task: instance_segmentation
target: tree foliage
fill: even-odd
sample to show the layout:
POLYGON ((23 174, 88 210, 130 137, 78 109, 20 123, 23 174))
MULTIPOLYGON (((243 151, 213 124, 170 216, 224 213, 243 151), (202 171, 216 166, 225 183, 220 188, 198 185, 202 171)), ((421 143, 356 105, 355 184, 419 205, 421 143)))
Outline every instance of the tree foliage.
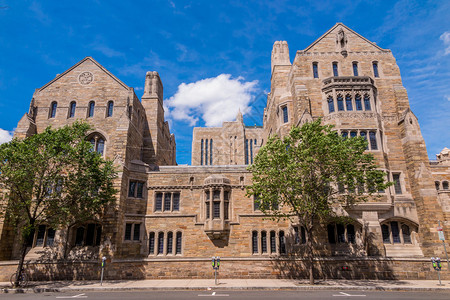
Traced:
POLYGON ((293 127, 288 135, 281 139, 277 136, 269 138, 267 144, 261 148, 253 164, 248 168, 252 173, 252 185, 247 188, 247 195, 256 197, 261 211, 272 218, 278 220, 296 217, 300 225, 304 226, 308 237, 306 254, 310 259, 310 278, 312 282, 313 231, 319 222, 325 223, 331 219, 335 220, 343 216, 338 213, 341 209, 350 207, 359 201, 364 201, 373 194, 388 187, 390 183, 385 182, 386 173, 377 169, 373 155, 366 152, 367 142, 363 137, 345 138, 338 135, 331 125, 322 125, 320 119, 299 127, 293 127))
POLYGON ((111 161, 104 161, 101 155, 93 151, 91 143, 85 139, 90 127, 87 123, 77 122, 72 125, 57 129, 47 128, 43 132, 29 137, 23 140, 15 139, 8 143, 0 145, 0 188, 6 191, 6 198, 3 202, 0 211, 6 214, 7 219, 15 224, 22 234, 22 263, 25 256, 26 241, 31 233, 40 224, 45 224, 54 228, 101 217, 109 202, 113 201, 116 191, 113 186, 113 180, 117 176, 111 161))

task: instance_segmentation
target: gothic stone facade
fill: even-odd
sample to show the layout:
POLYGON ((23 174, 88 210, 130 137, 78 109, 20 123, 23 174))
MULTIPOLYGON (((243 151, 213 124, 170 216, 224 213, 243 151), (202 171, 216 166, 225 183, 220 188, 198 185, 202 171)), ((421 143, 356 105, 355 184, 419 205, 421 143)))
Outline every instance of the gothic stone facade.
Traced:
MULTIPOLYGON (((212 276, 210 256, 222 256, 221 277, 304 277, 302 254, 305 239, 303 230, 293 220, 277 222, 265 218, 253 200, 245 195, 245 186, 251 184, 251 175, 246 169, 270 135, 285 136, 291 127, 319 118, 345 136, 364 136, 368 141, 368 151, 375 156, 380 167, 395 184, 368 202, 356 206, 344 212, 355 221, 350 225, 326 224, 314 235, 319 244, 318 275, 341 278, 429 278, 433 272, 428 260, 430 256, 443 256, 444 249, 436 231, 438 219, 447 234, 450 229, 450 164, 449 151, 446 147, 433 162, 429 161, 417 118, 412 112, 396 61, 390 50, 382 49, 339 22, 307 48, 297 52, 291 63, 287 41, 274 42, 271 63, 271 88, 264 113, 262 128, 245 126, 240 112, 234 122, 225 122, 221 128, 194 128, 191 166, 177 166, 175 160, 175 140, 164 120, 162 84, 157 72, 147 72, 144 93, 140 101, 133 91, 92 59, 88 57, 35 92, 28 112, 19 122, 15 135, 24 138, 41 131, 49 125, 56 127, 71 123, 77 119, 85 119, 95 127, 94 132, 88 137, 107 159, 113 159, 120 171, 116 184, 120 191, 117 196, 117 213, 106 218, 102 224, 88 224, 82 228, 60 229, 55 233, 43 226, 30 244, 29 259, 37 259, 45 249, 56 249, 65 234, 69 234, 72 261, 46 263, 46 269, 37 261, 29 266, 36 278, 97 278, 99 252, 108 257, 106 275, 110 278, 200 278, 212 276), (92 238, 101 225, 102 230, 98 237, 92 238), (342 271, 342 264, 350 267, 348 271, 342 271)), ((17 242, 8 224, 1 224, 1 256, 0 269, 12 271, 17 254, 17 242)))

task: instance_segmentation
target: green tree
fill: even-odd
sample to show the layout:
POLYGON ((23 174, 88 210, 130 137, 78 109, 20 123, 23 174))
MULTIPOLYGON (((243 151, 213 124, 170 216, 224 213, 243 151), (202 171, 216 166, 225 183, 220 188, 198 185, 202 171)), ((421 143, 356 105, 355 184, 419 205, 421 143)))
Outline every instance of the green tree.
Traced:
POLYGON ((275 220, 298 218, 299 224, 305 228, 307 238, 305 256, 309 270, 310 284, 314 283, 313 269, 315 243, 313 234, 320 223, 324 224, 332 219, 338 220, 343 217, 336 213, 339 208, 347 208, 360 201, 364 201, 372 194, 387 187, 391 184, 385 181, 386 174, 382 171, 378 170, 373 156, 365 151, 367 147, 367 142, 363 137, 345 138, 338 135, 331 125, 321 125, 321 119, 299 127, 293 127, 288 135, 281 139, 277 136, 269 138, 267 144, 261 148, 253 164, 248 168, 252 173, 252 185, 247 187, 247 196, 254 196, 260 204, 261 211, 275 220), (345 193, 341 190, 345 186, 345 193), (338 186, 342 187, 340 192, 338 186))
MULTIPOLYGON (((23 140, 15 139, 8 143, 0 145, 0 188, 6 190, 6 197, 0 210, 9 221, 13 223, 21 234, 21 254, 18 267, 17 274, 22 270, 27 248, 27 242, 31 235, 40 224, 45 224, 55 229, 73 223, 101 217, 107 208, 107 204, 114 200, 115 190, 113 186, 113 180, 118 176, 111 161, 105 161, 98 152, 93 151, 91 143, 86 140, 86 135, 91 128, 87 123, 77 122, 71 126, 67 126, 57 129, 47 128, 44 132, 34 135, 23 140)), ((18 276, 14 284, 18 285, 18 276)))

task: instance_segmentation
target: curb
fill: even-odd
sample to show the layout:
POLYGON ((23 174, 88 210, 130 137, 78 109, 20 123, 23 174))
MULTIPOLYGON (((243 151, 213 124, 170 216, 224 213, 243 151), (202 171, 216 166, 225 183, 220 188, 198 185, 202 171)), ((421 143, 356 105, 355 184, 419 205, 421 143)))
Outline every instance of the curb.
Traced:
POLYGON ((450 288, 446 287, 393 287, 371 286, 366 287, 360 286, 316 286, 306 285, 304 286, 287 287, 273 286, 262 286, 240 287, 171 287, 77 287, 71 288, 67 287, 59 288, 40 288, 38 287, 21 289, 5 288, 1 289, 3 293, 17 294, 22 293, 33 293, 56 292, 72 292, 101 291, 140 291, 144 290, 153 291, 202 291, 209 290, 244 291, 262 290, 269 291, 315 291, 337 290, 358 291, 415 291, 419 292, 432 291, 445 291, 450 292, 450 288))

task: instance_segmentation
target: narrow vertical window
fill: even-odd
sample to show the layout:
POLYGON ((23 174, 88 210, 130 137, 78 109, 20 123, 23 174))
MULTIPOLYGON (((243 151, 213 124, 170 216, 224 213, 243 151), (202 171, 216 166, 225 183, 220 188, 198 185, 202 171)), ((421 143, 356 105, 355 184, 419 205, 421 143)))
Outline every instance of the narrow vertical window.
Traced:
POLYGON ((109 101, 107 105, 107 117, 111 117, 113 114, 113 109, 114 105, 113 101, 109 101))
POLYGON ((318 64, 319 63, 315 62, 313 64, 313 77, 315 78, 319 78, 318 69, 318 64))
POLYGON ((254 202, 253 200, 254 206, 254 210, 257 211, 255 210, 260 210, 260 201, 258 197, 259 196, 254 195, 254 202))
POLYGON ((214 201, 213 204, 213 219, 219 219, 220 217, 220 202, 218 201, 214 201))
POLYGON ((50 118, 55 118, 56 114, 57 106, 57 101, 56 103, 55 101, 51 103, 50 114, 50 118))
POLYGON ((355 103, 356 109, 357 111, 361 111, 363 110, 362 106, 361 95, 357 94, 355 96, 355 103))
POLYGON ((134 197, 135 193, 136 185, 136 181, 130 181, 129 186, 129 190, 128 197, 134 197))
POLYGON ((348 225, 347 226, 347 242, 350 243, 355 243, 355 230, 354 225, 350 224, 348 225))
POLYGON ((358 73, 358 64, 357 62, 353 62, 353 72, 354 76, 359 76, 358 73))
POLYGON ((89 101, 88 112, 88 117, 93 117, 94 115, 95 107, 95 103, 96 102, 92 101, 90 103, 89 101))
POLYGON ((370 111, 371 109, 370 98, 368 94, 365 94, 364 97, 364 103, 365 109, 366 111, 370 111))
POLYGON ((384 243, 391 243, 390 238, 389 226, 385 224, 381 225, 381 226, 383 242, 384 243))
POLYGON ((254 254, 258 253, 258 235, 257 231, 253 231, 252 234, 252 253, 254 254))
POLYGON ((173 197, 172 210, 175 211, 179 211, 180 199, 180 193, 176 192, 178 193, 173 193, 173 197))
POLYGON ((448 181, 444 181, 442 184, 443 188, 443 190, 448 190, 449 189, 449 185, 448 181))
POLYGON ((392 222, 390 223, 391 227, 391 231, 394 245, 395 244, 400 244, 401 242, 400 238, 400 234, 398 224, 398 222, 392 222))
POLYGON ((158 249, 157 254, 163 254, 164 252, 164 233, 162 232, 161 231, 158 235, 158 249))
POLYGON ((378 150, 377 144, 376 133, 377 132, 371 131, 369 133, 369 137, 371 148, 371 150, 378 150))
POLYGON ((206 219, 210 219, 210 202, 206 202, 206 219))
POLYGON ((378 62, 373 62, 372 65, 373 63, 373 67, 374 77, 378 78, 379 77, 378 62))
POLYGON ((36 242, 36 246, 43 246, 44 242, 46 227, 45 225, 39 225, 38 230, 38 232, 36 242))
POLYGON ((275 231, 271 231, 270 234, 270 249, 271 253, 275 253, 276 251, 276 236, 275 231))
POLYGON ((213 163, 213 139, 210 139, 210 165, 214 164, 213 163))
POLYGON ((403 239, 404 244, 409 244, 413 243, 411 241, 410 230, 408 226, 404 224, 401 227, 403 239))
POLYGON ((285 239, 284 231, 280 231, 279 234, 279 244, 280 254, 286 254, 286 250, 285 239))
POLYGON ((76 107, 76 103, 77 102, 73 101, 70 103, 69 114, 69 118, 73 118, 75 115, 76 107))
POLYGON ((205 142, 205 165, 208 165, 208 139, 206 139, 205 142))
POLYGON ((248 139, 245 139, 245 146, 244 144, 245 150, 245 164, 247 165, 249 164, 249 160, 248 158, 249 152, 248 154, 249 150, 248 139))
POLYGON ((345 229, 344 225, 340 224, 337 224, 337 242, 340 243, 345 243, 345 229))
POLYGON ((224 202, 224 219, 227 220, 229 219, 229 202, 224 202))
POLYGON ((299 244, 300 242, 300 237, 299 228, 300 227, 296 226, 294 228, 294 242, 295 244, 299 244))
POLYGON ((155 199, 155 211, 161 211, 162 209, 162 200, 163 194, 159 192, 157 194, 156 192, 155 199))
POLYGON ((124 239, 127 240, 131 240, 132 226, 134 224, 130 223, 127 223, 125 229, 125 235, 124 239))
POLYGON ((133 239, 133 240, 138 241, 140 240, 140 225, 142 224, 134 224, 133 239))
POLYGON ((164 211, 170 211, 171 209, 171 193, 165 193, 164 196, 164 211))
POLYGON ((306 232, 305 227, 302 226, 301 229, 301 242, 302 244, 306 244, 306 232))
POLYGON ((96 151, 101 155, 103 155, 104 151, 104 145, 105 143, 103 139, 101 138, 100 137, 97 141, 97 147, 96 151))
POLYGON ((55 235, 55 230, 52 228, 48 228, 47 231, 47 235, 46 246, 53 246, 55 235))
POLYGON ((173 233, 171 232, 170 231, 167 235, 167 254, 172 254, 173 248, 173 233))
POLYGON ((253 164, 253 145, 250 141, 250 163, 253 164))
MULTIPOLYGON (((75 245, 78 246, 82 246, 83 244, 85 228, 83 227, 78 227, 76 232, 75 245)), ((129 241, 131 238, 131 228, 130 230, 130 236, 128 239, 129 241)), ((127 231, 125 233, 125 239, 127 239, 127 231)), ((37 239, 36 244, 37 247, 38 245, 39 240, 37 239)), ((38 237, 39 239, 39 230, 38 232, 38 237)), ((130 226, 133 224, 129 224, 130 226)))
POLYGON ((333 76, 337 77, 338 75, 339 77, 338 68, 338 64, 337 62, 333 62, 332 66, 333 70, 333 76))
POLYGON ((395 194, 402 194, 401 184, 400 179, 400 174, 398 173, 394 173, 393 176, 394 186, 395 194))
POLYGON ((343 97, 342 95, 338 95, 337 98, 338 111, 344 111, 344 104, 343 97))
POLYGON ((137 185, 136 198, 143 198, 143 189, 144 183, 142 182, 137 182, 137 185))
POLYGON ((264 231, 262 231, 261 234, 261 252, 263 253, 267 253, 267 233, 264 231))
POLYGON ((327 100, 328 104, 329 113, 331 113, 335 111, 334 105, 334 101, 333 97, 329 96, 327 100))
POLYGON ((154 232, 150 232, 149 237, 149 254, 154 254, 155 246, 155 234, 154 232))
POLYGON ((204 154, 203 149, 204 145, 204 141, 205 140, 201 139, 201 165, 203 165, 203 156, 204 154))
POLYGON ((345 98, 346 105, 346 109, 347 111, 351 111, 353 110, 352 101, 352 96, 349 94, 347 94, 345 98))
POLYGON ((288 121, 288 110, 287 106, 285 106, 282 108, 283 118, 283 123, 287 123, 288 121))
POLYGON ((176 254, 181 254, 182 250, 182 234, 181 232, 177 232, 176 237, 176 254))
MULTIPOLYGON (((366 141, 367 142, 367 132, 365 131, 360 131, 360 136, 364 138, 366 141)), ((367 143, 366 149, 367 151, 368 149, 368 145, 367 143)))

